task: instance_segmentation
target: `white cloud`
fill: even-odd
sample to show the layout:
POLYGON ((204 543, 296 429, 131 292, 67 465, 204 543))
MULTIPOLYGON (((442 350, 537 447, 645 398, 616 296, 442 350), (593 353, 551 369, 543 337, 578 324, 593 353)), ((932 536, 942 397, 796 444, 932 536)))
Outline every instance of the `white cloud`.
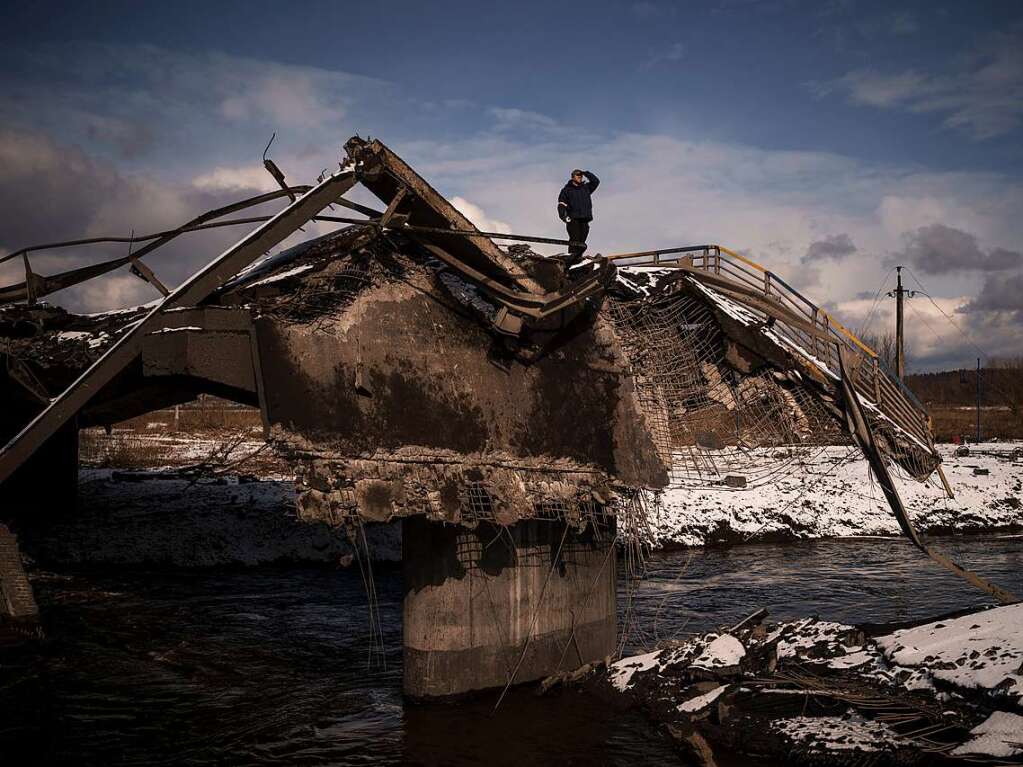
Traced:
POLYGON ((563 126, 555 119, 543 114, 522 109, 493 107, 488 110, 490 115, 495 119, 495 131, 526 129, 537 129, 547 131, 558 130, 563 126))
POLYGON ((339 100, 331 99, 329 91, 325 93, 319 89, 321 77, 299 67, 289 71, 280 71, 256 77, 249 88, 225 97, 220 104, 221 113, 226 117, 236 120, 245 120, 261 117, 286 126, 301 126, 318 123, 323 124, 338 123, 345 113, 339 100))
POLYGON ((837 84, 847 90, 851 101, 859 104, 880 107, 908 106, 913 102, 940 92, 948 86, 921 73, 910 70, 895 74, 880 73, 872 70, 855 70, 842 77, 837 84))
POLYGON ((141 305, 161 296, 153 286, 122 270, 101 280, 95 280, 82 284, 76 291, 78 299, 86 309, 98 311, 113 308, 121 308, 141 305))
POLYGON ((210 172, 198 175, 192 180, 192 184, 198 189, 207 190, 250 190, 271 191, 278 188, 277 184, 264 167, 253 165, 234 167, 216 167, 210 172))
POLYGON ((478 206, 459 196, 454 196, 450 201, 452 205, 482 231, 505 233, 511 233, 511 226, 503 221, 491 218, 478 206))
POLYGON ((820 97, 837 91, 846 94, 851 103, 873 107, 943 115, 943 123, 946 127, 962 131, 977 140, 989 139, 1013 132, 1023 124, 1023 26, 1017 25, 1011 29, 991 37, 966 56, 948 56, 955 63, 934 74, 911 68, 897 73, 872 69, 856 69, 836 80, 825 83, 810 83, 810 88, 820 97))

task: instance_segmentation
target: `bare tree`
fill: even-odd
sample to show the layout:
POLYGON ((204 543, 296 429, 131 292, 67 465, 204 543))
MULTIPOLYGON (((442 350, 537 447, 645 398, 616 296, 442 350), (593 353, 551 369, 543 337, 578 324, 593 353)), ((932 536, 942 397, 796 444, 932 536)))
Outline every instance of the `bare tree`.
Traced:
MULTIPOLYGON (((877 353, 881 361, 893 374, 896 370, 896 351, 897 347, 895 334, 891 332, 865 334, 860 338, 877 353)), ((904 345, 907 361, 911 353, 911 345, 904 342, 904 345)))

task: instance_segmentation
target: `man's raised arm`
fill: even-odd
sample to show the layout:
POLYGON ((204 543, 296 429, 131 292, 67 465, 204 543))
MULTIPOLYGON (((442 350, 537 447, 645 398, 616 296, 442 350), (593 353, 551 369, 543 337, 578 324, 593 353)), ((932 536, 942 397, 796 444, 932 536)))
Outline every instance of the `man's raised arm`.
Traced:
POLYGON ((591 171, 588 170, 584 172, 589 182, 590 191, 591 193, 596 190, 600 183, 599 178, 591 171))

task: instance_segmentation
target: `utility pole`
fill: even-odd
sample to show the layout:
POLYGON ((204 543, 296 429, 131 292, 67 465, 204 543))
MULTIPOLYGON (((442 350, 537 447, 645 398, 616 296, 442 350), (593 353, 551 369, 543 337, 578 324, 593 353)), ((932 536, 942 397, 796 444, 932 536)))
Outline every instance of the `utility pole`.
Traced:
POLYGON ((917 292, 904 289, 902 281, 901 271, 903 266, 896 266, 897 274, 897 288, 893 291, 888 291, 887 296, 896 298, 896 374, 899 380, 903 380, 905 373, 904 332, 904 300, 906 296, 914 297, 917 292))
POLYGON ((981 359, 977 357, 976 382, 976 443, 979 444, 981 440, 981 359))

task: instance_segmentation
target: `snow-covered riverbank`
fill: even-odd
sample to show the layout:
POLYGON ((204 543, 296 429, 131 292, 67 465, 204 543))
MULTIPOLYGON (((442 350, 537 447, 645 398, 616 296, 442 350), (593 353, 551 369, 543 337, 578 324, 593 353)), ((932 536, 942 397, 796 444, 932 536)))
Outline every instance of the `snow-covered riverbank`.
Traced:
MULTIPOLYGON (((796 457, 776 479, 757 487, 737 489, 726 486, 670 489, 662 493, 652 526, 652 544, 661 547, 829 537, 900 535, 899 527, 878 486, 871 480, 865 459, 841 461, 850 451, 843 446, 807 451, 804 456, 796 457)), ((899 481, 900 492, 918 530, 931 533, 978 532, 1023 529, 1023 442, 1007 443, 985 443, 969 447, 970 455, 957 457, 955 445, 940 445, 944 470, 956 496, 948 500, 936 477, 923 484, 906 478, 899 481)))
MULTIPOLYGON (((229 473, 218 476, 190 477, 172 468, 139 470, 83 469, 80 474, 79 503, 75 513, 52 519, 27 542, 52 561, 74 563, 171 564, 184 567, 229 564, 261 564, 281 561, 337 563, 352 553, 342 533, 321 524, 306 524, 296 517, 294 484, 269 458, 254 477, 229 473)), ((650 542, 655 548, 833 537, 899 535, 899 528, 879 489, 871 483, 865 460, 838 461, 850 451, 838 446, 795 455, 786 474, 766 485, 739 490, 724 486, 670 489, 660 494, 660 505, 653 504, 650 542)), ((936 480, 928 484, 900 480, 903 496, 919 530, 934 533, 974 533, 1023 529, 1023 443, 991 443, 972 447, 970 456, 956 456, 954 445, 942 446, 946 473, 957 495, 948 500, 936 480)), ((374 559, 400 561, 400 523, 367 527, 374 559)), ((206 455, 210 449, 193 446, 189 456, 206 455)))

